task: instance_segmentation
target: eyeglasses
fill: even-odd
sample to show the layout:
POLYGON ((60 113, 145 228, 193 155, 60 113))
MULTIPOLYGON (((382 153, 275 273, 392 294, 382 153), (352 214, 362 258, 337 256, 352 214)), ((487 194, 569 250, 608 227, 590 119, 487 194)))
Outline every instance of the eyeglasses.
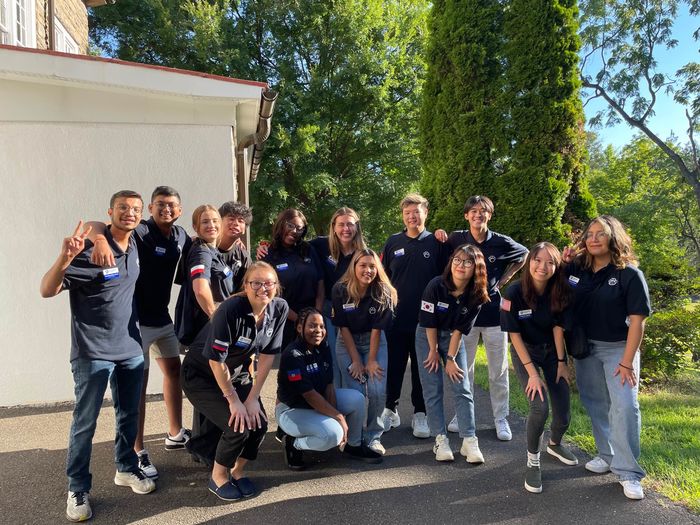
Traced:
POLYGON ((587 232, 584 237, 585 240, 589 240, 594 239, 597 241, 603 240, 608 238, 609 234, 603 231, 592 233, 594 232, 587 232))
POLYGON ((266 290, 272 289, 276 286, 277 282, 275 281, 248 281, 249 286, 256 291, 262 288, 266 290))
POLYGON ((120 204, 116 206, 115 207, 116 210, 122 213, 126 213, 130 211, 134 211, 134 214, 139 215, 142 213, 143 209, 142 207, 136 206, 129 206, 125 204, 120 204))
POLYGON ((178 203, 169 203, 158 201, 153 203, 154 206, 159 209, 166 209, 174 210, 181 207, 182 206, 178 203))
POLYGON ((290 222, 286 222, 285 225, 286 229, 290 231, 293 231, 297 233, 302 233, 306 227, 304 226, 298 226, 290 222))
POLYGON ((470 259, 463 259, 456 257, 452 259, 452 265, 457 267, 461 266, 466 268, 470 268, 474 266, 474 261, 470 259))

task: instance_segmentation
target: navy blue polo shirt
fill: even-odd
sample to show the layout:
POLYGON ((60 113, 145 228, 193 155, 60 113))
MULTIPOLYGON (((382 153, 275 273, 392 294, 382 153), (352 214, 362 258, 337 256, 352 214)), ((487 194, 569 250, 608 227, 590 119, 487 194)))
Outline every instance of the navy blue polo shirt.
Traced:
POLYGON ((369 288, 357 306, 348 297, 347 286, 343 283, 339 282, 333 287, 332 296, 333 309, 332 314, 332 323, 338 328, 347 327, 351 333, 356 334, 369 332, 374 329, 387 330, 391 327, 393 316, 392 310, 388 308, 381 310, 378 302, 372 298, 369 288))
POLYGON ((200 370, 213 377, 213 373, 209 365, 209 360, 226 363, 233 379, 246 374, 251 355, 258 353, 272 355, 281 352, 283 329, 288 313, 287 303, 277 296, 267 305, 261 327, 257 328, 248 297, 236 295, 226 300, 217 309, 212 319, 206 327, 203 333, 189 348, 188 355, 200 370))
POLYGON ((342 277, 349 267, 355 252, 345 256, 341 253, 338 260, 334 259, 330 252, 329 238, 326 235, 312 240, 309 242, 316 251, 319 258, 323 273, 324 286, 326 300, 332 298, 332 289, 336 282, 342 277))
POLYGON ((182 253, 187 253, 192 243, 184 228, 176 225, 172 225, 169 239, 164 236, 154 220, 151 218, 146 221, 142 220, 135 230, 134 235, 138 249, 141 268, 141 272, 137 282, 135 294, 140 324, 144 326, 157 327, 164 326, 172 322, 168 309, 172 285, 176 269, 182 253))
POLYGON ((538 296, 534 310, 527 304, 523 295, 521 282, 517 281, 507 288, 504 294, 504 299, 501 306, 500 321, 501 330, 506 332, 519 333, 526 344, 539 345, 545 344, 554 345, 554 339, 553 330, 555 326, 564 327, 565 311, 554 315, 551 310, 551 294, 548 288, 543 295, 538 296))
POLYGON ((629 265, 622 269, 616 268, 612 263, 594 273, 591 269, 584 269, 579 259, 566 266, 565 270, 569 283, 575 294, 575 313, 574 322, 583 323, 588 339, 610 342, 626 341, 628 332, 628 315, 641 315, 647 317, 652 313, 648 288, 643 273, 638 268, 629 265))
POLYGON ((485 261, 488 283, 488 290, 491 301, 484 305, 474 325, 478 327, 484 327, 499 326, 500 322, 499 306, 501 297, 497 285, 505 272, 506 268, 512 264, 523 261, 527 255, 528 249, 507 236, 489 230, 483 243, 477 242, 469 230, 459 230, 451 233, 447 242, 453 251, 460 246, 466 244, 472 244, 482 251, 485 261))
POLYGON ((243 283, 243 278, 248 268, 251 266, 252 262, 249 252, 238 243, 236 241, 230 249, 226 251, 219 249, 224 262, 231 270, 233 277, 233 287, 234 291, 241 291, 243 283))
POLYGON ((433 328, 450 331, 457 330, 463 334, 468 334, 472 328, 482 306, 478 304, 471 304, 470 297, 470 286, 462 295, 456 297, 451 294, 442 276, 438 276, 432 279, 426 287, 422 296, 419 318, 419 326, 426 328, 433 328))
POLYGON ((119 361, 143 355, 134 291, 139 274, 139 258, 134 235, 130 236, 127 252, 123 252, 112 236, 108 227, 104 235, 114 255, 116 265, 109 268, 93 265, 90 261, 94 245, 86 240, 85 249, 75 257, 67 269, 63 279, 62 288, 69 291, 71 311, 71 361, 80 358, 96 360, 119 361))
POLYGON ((398 294, 398 302, 393 329, 402 332, 414 332, 417 324, 421 298, 424 290, 429 281, 443 272, 450 255, 448 246, 438 241, 431 232, 425 230, 416 238, 409 237, 405 231, 390 236, 383 249, 381 257, 384 268, 398 294))
POLYGON ((189 345, 208 321, 208 317, 198 304, 193 288, 193 282, 198 279, 205 279, 209 282, 214 302, 221 303, 233 293, 233 271, 224 263, 223 258, 218 250, 200 239, 196 239, 188 253, 185 265, 185 282, 181 288, 176 307, 175 331, 178 338, 182 344, 189 345))
POLYGON ((286 347, 281 356, 278 374, 278 384, 277 397, 279 401, 292 408, 313 409, 303 397, 305 393, 315 391, 325 398, 327 386, 333 382, 333 371, 330 350, 325 340, 318 347, 308 348, 307 344, 296 339, 286 347))
POLYGON ((281 248, 277 250, 270 249, 263 260, 271 265, 275 270, 282 288, 282 296, 287 302, 293 311, 298 312, 304 307, 315 307, 318 282, 323 279, 323 274, 318 256, 314 248, 307 245, 308 251, 306 255, 301 255, 301 246, 291 249, 281 248))

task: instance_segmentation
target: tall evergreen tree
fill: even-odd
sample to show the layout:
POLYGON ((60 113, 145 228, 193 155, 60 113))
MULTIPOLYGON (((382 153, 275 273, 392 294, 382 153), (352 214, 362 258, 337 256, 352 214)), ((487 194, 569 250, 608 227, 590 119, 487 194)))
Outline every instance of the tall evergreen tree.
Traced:
POLYGON ((466 198, 473 194, 493 195, 497 170, 498 151, 503 147, 502 120, 497 103, 502 81, 502 68, 500 58, 501 36, 501 8, 497 0, 435 0, 429 20, 428 72, 424 86, 421 119, 421 152, 424 169, 421 189, 431 203, 433 226, 450 230, 464 227, 462 208, 466 198))

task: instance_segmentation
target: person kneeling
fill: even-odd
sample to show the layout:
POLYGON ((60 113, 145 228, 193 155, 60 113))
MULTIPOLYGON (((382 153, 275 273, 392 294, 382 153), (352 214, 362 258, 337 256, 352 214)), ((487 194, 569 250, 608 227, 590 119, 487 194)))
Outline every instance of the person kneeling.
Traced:
POLYGON ((321 312, 313 308, 306 308, 300 312, 295 325, 297 337, 282 353, 279 370, 276 415, 279 427, 277 437, 284 441, 287 464, 292 471, 305 469, 302 450, 325 451, 338 446, 347 457, 371 463, 381 463, 382 456, 362 444, 362 427, 365 416, 364 396, 356 390, 340 388, 336 390, 333 384, 333 371, 330 350, 325 340, 326 330, 321 312))

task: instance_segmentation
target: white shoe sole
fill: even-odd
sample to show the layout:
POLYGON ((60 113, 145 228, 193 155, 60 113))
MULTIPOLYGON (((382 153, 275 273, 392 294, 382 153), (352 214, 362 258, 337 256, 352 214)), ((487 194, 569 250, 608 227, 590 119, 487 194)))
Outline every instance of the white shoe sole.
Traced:
POLYGON ((541 493, 542 491, 542 486, 538 487, 532 487, 525 483, 524 486, 527 491, 531 493, 541 493))
POLYGON ((589 465, 587 462, 584 468, 590 472, 598 474, 604 474, 610 472, 610 468, 609 466, 603 467, 598 467, 589 465))
POLYGON ((114 481, 115 485, 127 487, 130 487, 133 492, 137 494, 142 495, 148 494, 156 490, 155 482, 150 490, 142 490, 136 487, 127 481, 123 481, 115 475, 114 481))
POLYGON ((546 452, 552 456, 556 458, 561 462, 567 465, 573 466, 578 465, 578 459, 574 459, 573 461, 559 454, 548 446, 546 448, 546 452))
POLYGON ((422 431, 414 429, 413 430, 413 436, 420 439, 426 439, 430 437, 430 432, 428 431, 422 431))

